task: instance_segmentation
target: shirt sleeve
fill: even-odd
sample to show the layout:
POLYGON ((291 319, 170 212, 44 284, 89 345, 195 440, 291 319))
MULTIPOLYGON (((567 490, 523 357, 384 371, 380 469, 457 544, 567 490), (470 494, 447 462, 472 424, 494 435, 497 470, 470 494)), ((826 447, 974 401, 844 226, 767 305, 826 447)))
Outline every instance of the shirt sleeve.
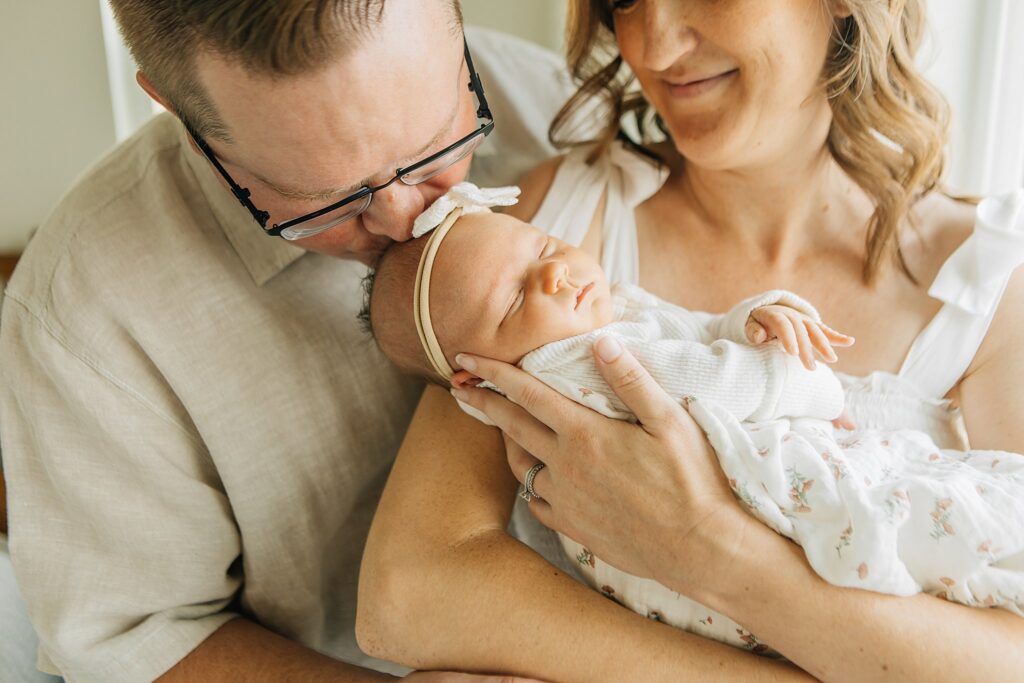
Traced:
POLYGON ((40 662, 51 663, 67 680, 106 683, 151 680, 163 674, 234 615, 227 608, 240 587, 240 542, 227 499, 210 458, 180 406, 141 392, 95 360, 72 350, 65 337, 48 329, 40 319, 8 297, 0 339, 0 416, 3 426, 4 466, 9 488, 11 557, 40 645, 40 662))

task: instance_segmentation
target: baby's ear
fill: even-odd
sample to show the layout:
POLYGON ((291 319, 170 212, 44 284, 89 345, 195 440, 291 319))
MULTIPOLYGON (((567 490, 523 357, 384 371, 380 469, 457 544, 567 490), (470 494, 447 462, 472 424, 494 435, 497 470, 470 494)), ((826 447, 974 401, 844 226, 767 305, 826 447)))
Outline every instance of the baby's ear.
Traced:
POLYGON ((454 388, 462 389, 470 387, 475 387, 480 384, 483 380, 479 377, 465 370, 460 370, 454 374, 451 380, 451 383, 454 388))

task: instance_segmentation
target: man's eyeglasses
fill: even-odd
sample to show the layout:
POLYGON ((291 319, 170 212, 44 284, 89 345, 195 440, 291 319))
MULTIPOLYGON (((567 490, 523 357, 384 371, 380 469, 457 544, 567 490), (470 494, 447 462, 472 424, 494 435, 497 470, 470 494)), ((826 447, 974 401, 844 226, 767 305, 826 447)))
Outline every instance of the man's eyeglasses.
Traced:
POLYGON ((464 40, 464 54, 470 78, 468 86, 478 99, 477 118, 486 120, 477 129, 436 153, 407 167, 397 169, 393 178, 380 185, 361 188, 356 192, 319 210, 267 227, 270 214, 257 208, 250 199, 251 191, 237 184, 219 161, 213 151, 202 137, 186 123, 186 129, 206 158, 225 180, 236 198, 249 212, 268 235, 280 236, 288 240, 297 240, 320 233, 357 216, 370 206, 374 193, 387 187, 398 181, 409 186, 420 184, 439 174, 474 152, 493 129, 494 120, 486 100, 483 87, 473 64, 468 45, 464 40))

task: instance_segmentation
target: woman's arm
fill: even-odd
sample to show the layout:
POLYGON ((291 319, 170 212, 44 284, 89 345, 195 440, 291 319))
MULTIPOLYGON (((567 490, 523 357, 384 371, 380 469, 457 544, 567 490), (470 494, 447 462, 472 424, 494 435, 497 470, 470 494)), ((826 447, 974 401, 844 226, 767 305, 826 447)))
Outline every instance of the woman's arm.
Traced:
POLYGON ((553 681, 807 680, 793 668, 673 629, 641 617, 568 578, 523 544, 505 534, 517 483, 508 469, 499 433, 466 416, 443 391, 433 386, 426 391, 399 454, 376 515, 365 552, 360 579, 357 637, 363 650, 417 668, 498 671, 553 681))
POLYGON ((1021 346, 1022 333, 1024 333, 1024 269, 1018 269, 1011 278, 989 330, 973 362, 957 390, 972 448, 1002 450, 1024 453, 1024 375, 1024 351, 1021 346))
MULTIPOLYGON (((629 353, 597 355, 596 362, 609 385, 640 419, 639 427, 612 421, 578 407, 512 366, 477 358, 473 372, 502 388, 515 404, 487 391, 465 391, 465 400, 484 412, 516 442, 547 464, 533 484, 542 499, 530 503, 540 521, 573 537, 613 565, 642 576, 648 576, 733 618, 808 672, 826 681, 1018 681, 1024 668, 1024 620, 1006 611, 969 608, 926 596, 902 598, 833 586, 820 579, 808 566, 800 549, 741 511, 729 492, 708 448, 693 435, 692 421, 657 385, 629 353)), ((512 447, 513 472, 519 473, 534 459, 512 447)))

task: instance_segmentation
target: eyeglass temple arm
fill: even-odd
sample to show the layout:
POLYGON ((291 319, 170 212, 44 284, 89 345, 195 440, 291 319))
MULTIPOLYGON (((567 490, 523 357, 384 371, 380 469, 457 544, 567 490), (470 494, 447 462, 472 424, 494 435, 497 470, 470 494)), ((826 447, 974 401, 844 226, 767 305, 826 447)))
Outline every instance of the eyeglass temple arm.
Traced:
POLYGON ((250 200, 251 191, 238 185, 221 165, 216 155, 201 136, 196 133, 189 124, 185 123, 186 129, 195 143, 219 173, 228 185, 232 193, 245 208, 250 212, 261 228, 265 229, 270 216, 269 212, 258 209, 250 200))
POLYGON ((494 119, 487 103, 483 86, 474 66, 467 42, 464 35, 464 53, 468 69, 470 76, 469 89, 477 94, 479 105, 477 112, 477 118, 494 119))

